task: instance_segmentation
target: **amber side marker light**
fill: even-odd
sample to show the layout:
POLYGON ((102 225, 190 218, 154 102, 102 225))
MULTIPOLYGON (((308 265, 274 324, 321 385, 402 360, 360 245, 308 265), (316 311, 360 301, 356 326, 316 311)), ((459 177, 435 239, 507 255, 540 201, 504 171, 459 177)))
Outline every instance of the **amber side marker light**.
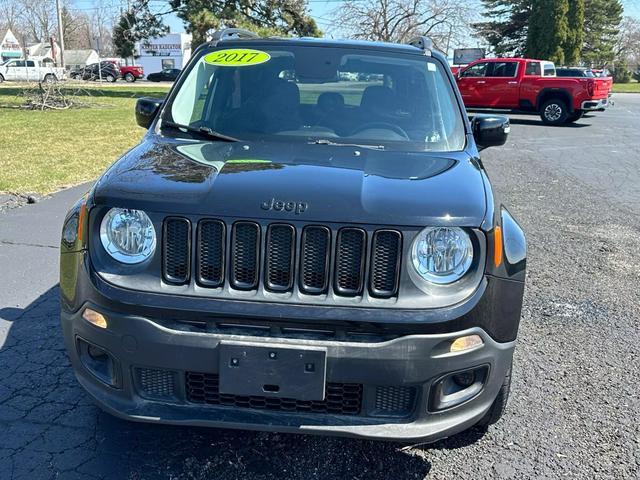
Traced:
POLYGON ((503 243, 502 230, 500 226, 496 226, 494 232, 494 263, 495 267, 499 267, 502 263, 503 247, 503 243))
POLYGON ((88 322, 100 328, 106 329, 108 325, 106 317, 99 313, 91 309, 86 308, 82 314, 82 318, 88 322))
POLYGON ((478 335, 475 334, 457 338, 455 341, 453 341, 450 347, 450 352, 460 352, 475 348, 483 345, 483 339, 478 335))

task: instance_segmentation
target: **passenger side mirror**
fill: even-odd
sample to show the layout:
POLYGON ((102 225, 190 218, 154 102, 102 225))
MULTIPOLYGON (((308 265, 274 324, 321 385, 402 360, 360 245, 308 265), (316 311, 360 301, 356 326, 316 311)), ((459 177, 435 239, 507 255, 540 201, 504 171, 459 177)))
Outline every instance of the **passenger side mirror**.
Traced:
POLYGON ((149 129, 161 107, 164 99, 152 98, 139 98, 136 103, 135 111, 136 121, 139 126, 146 129, 149 129))
POLYGON ((505 145, 510 131, 510 122, 508 117, 497 115, 476 115, 471 121, 472 132, 477 146, 480 150, 490 147, 505 145))

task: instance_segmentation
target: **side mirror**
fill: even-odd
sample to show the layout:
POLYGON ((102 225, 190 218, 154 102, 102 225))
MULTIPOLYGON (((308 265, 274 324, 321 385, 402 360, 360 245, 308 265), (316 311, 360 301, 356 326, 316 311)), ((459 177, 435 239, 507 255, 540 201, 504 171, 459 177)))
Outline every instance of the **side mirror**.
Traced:
POLYGON ((139 126, 146 129, 149 129, 161 107, 163 102, 163 99, 151 98, 139 98, 136 103, 135 111, 136 121, 139 126))
POLYGON ((505 145, 510 131, 510 122, 508 117, 497 115, 476 115, 471 121, 471 125, 473 134, 476 144, 480 150, 490 147, 505 145))

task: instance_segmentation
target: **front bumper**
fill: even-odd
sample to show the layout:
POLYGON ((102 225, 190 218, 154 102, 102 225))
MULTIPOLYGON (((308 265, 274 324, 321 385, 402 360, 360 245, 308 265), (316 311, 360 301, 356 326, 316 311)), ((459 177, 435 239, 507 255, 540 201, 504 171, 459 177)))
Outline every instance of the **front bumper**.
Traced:
POLYGON ((110 311, 92 304, 86 305, 108 317, 108 329, 98 328, 82 318, 84 307, 74 313, 62 311, 62 324, 65 341, 78 380, 102 408, 119 417, 137 421, 173 424, 303 433, 319 433, 389 440, 430 442, 449 436, 471 427, 481 419, 493 403, 511 363, 515 342, 497 343, 480 327, 445 334, 407 335, 384 341, 329 340, 268 334, 257 336, 243 334, 200 331, 183 323, 147 318, 110 311), (260 405, 242 403, 242 398, 232 405, 208 404, 193 400, 189 378, 194 374, 214 378, 219 371, 219 352, 221 341, 257 342, 274 347, 321 348, 326 351, 326 384, 361 385, 358 412, 322 413, 301 410, 275 411, 260 405), (486 367, 487 373, 481 390, 472 398, 457 406, 437 412, 430 411, 430 399, 436 382, 445 374, 480 366, 486 367), (78 338, 104 349, 115 359, 117 387, 108 386, 90 371, 81 358, 78 338), (457 337, 471 334, 481 335, 484 346, 462 353, 444 353, 442 347, 457 337))
POLYGON ((581 109, 585 111, 603 111, 609 106, 610 102, 608 98, 603 98, 605 99, 583 101, 581 105, 581 109))

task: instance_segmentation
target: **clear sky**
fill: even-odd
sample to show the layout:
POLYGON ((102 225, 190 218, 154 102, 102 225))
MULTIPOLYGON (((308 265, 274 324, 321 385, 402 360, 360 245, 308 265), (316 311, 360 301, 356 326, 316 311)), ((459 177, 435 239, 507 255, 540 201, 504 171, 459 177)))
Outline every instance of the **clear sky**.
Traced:
MULTIPOLYGON (((311 14, 318 24, 321 30, 327 31, 330 25, 330 13, 337 8, 345 1, 360 1, 358 0, 308 0, 311 14)), ((116 14, 127 7, 127 0, 72 0, 72 5, 70 8, 77 11, 83 11, 90 13, 98 8, 101 3, 109 12, 116 14)), ((626 15, 640 17, 640 0, 623 0, 626 15)), ((172 32, 183 32, 184 28, 181 21, 176 16, 167 16, 166 20, 170 27, 172 32)), ((160 10, 167 2, 160 0, 151 0, 154 5, 160 10)))

